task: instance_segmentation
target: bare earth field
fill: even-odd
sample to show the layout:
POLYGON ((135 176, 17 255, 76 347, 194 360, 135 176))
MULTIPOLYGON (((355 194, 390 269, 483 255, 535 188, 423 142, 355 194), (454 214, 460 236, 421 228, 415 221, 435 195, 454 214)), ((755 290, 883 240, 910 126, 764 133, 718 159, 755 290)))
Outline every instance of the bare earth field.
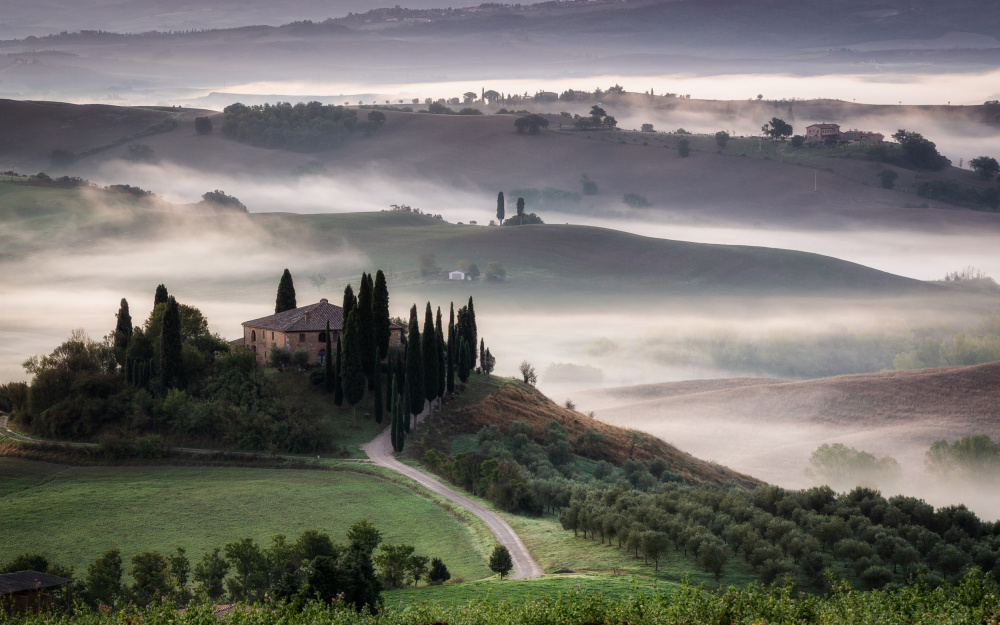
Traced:
MULTIPOLYGON (((950 442, 967 435, 984 434, 1000 439, 1000 362, 977 366, 843 376, 803 381, 762 380, 707 380, 589 391, 570 394, 580 411, 593 410, 600 421, 647 431, 696 456, 717 461, 771 483, 794 488, 812 484, 803 473, 811 453, 821 444, 838 442, 882 456, 888 454, 900 461, 912 490, 928 486, 926 477, 922 479, 924 454, 934 440, 946 439, 950 442)), ((949 493, 923 492, 933 502, 949 501, 949 493)), ((996 515, 1000 511, 990 503, 987 513, 996 515)))

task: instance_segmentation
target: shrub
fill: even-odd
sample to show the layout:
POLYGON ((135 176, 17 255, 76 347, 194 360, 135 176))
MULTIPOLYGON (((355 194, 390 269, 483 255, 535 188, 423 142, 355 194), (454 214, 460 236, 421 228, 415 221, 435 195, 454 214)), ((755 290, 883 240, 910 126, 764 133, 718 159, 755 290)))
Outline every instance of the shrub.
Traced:
POLYGON ((210 134, 213 130, 213 124, 211 119, 207 116, 195 117, 195 129, 197 134, 202 135, 210 134))

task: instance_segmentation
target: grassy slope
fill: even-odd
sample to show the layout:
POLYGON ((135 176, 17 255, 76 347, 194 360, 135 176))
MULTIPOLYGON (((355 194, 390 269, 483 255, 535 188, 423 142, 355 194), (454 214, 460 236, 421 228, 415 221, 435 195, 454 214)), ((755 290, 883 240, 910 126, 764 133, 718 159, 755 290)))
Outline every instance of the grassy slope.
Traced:
POLYGON ((293 538, 309 527, 328 532, 334 540, 341 541, 349 524, 363 517, 374 521, 389 542, 415 544, 418 553, 441 557, 455 574, 474 580, 489 574, 476 535, 438 505, 403 486, 370 475, 347 471, 311 471, 150 467, 144 468, 68 467, 0 458, 0 507, 3 511, 4 540, 0 544, 0 562, 25 551, 40 551, 55 561, 74 566, 81 575, 89 562, 109 548, 121 548, 124 558, 144 549, 167 551, 183 545, 194 563, 209 549, 246 536, 268 545, 272 534, 283 533, 293 538))
POLYGON ((647 462, 656 457, 663 458, 674 472, 679 473, 694 482, 733 482, 749 487, 757 485, 758 481, 751 477, 737 473, 717 464, 702 461, 653 436, 639 436, 637 431, 607 424, 556 404, 534 389, 514 380, 494 376, 488 379, 480 375, 472 375, 470 379, 469 392, 474 394, 472 399, 462 398, 447 408, 438 422, 439 431, 446 436, 436 444, 444 450, 450 450, 450 439, 457 434, 478 432, 481 428, 496 424, 503 432, 513 421, 521 421, 533 426, 540 441, 546 423, 553 419, 567 429, 572 443, 589 427, 605 435, 604 459, 619 465, 631 457, 647 462))
POLYGON ((901 292, 922 286, 919 282, 821 255, 758 247, 700 244, 649 238, 602 228, 562 225, 529 226, 517 228, 487 228, 448 224, 423 216, 393 212, 310 215, 279 214, 206 216, 167 211, 166 205, 140 202, 119 194, 19 186, 0 184, 0 240, 10 243, 10 254, 26 254, 54 249, 97 248, 111 239, 149 239, 175 227, 184 232, 242 232, 244 237, 257 240, 262 250, 294 244, 320 251, 339 249, 361 252, 375 265, 394 268, 393 282, 416 278, 417 258, 428 250, 436 251, 439 265, 447 268, 463 258, 495 260, 505 265, 513 279, 511 285, 536 284, 568 292, 597 288, 603 291, 668 289, 672 292, 770 294, 825 292, 847 290, 901 292))

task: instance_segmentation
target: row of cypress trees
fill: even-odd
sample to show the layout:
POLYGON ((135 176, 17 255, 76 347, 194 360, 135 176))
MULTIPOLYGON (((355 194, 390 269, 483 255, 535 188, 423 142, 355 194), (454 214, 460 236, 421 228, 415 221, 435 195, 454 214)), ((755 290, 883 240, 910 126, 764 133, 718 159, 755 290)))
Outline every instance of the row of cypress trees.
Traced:
MULTIPOLYGON (((344 319, 342 333, 338 336, 335 352, 329 323, 327 323, 323 382, 325 390, 333 395, 335 405, 341 406, 345 400, 353 409, 370 390, 374 399, 373 415, 377 423, 382 423, 385 412, 389 411, 393 448, 400 451, 416 417, 436 400, 455 390, 455 377, 465 384, 476 365, 478 333, 473 298, 456 312, 452 302, 446 341, 440 306, 435 312, 427 301, 421 332, 416 305, 412 305, 402 353, 386 361, 384 392, 382 381, 382 361, 388 357, 390 338, 389 294, 384 273, 379 269, 374 276, 363 272, 356 295, 350 283, 344 289, 342 304, 344 319)), ((275 312, 295 308, 294 286, 287 268, 280 280, 275 312)), ((493 357, 480 339, 478 351, 482 369, 488 374, 493 370, 493 357)))
POLYGON ((165 285, 159 284, 154 295, 154 311, 157 305, 164 305, 159 337, 146 337, 141 327, 133 327, 128 302, 122 297, 113 338, 113 349, 116 360, 123 372, 128 383, 138 388, 144 388, 155 375, 168 388, 180 388, 184 386, 186 376, 183 362, 182 331, 179 305, 173 296, 169 296, 165 285), (156 344, 160 345, 158 353, 155 348, 156 344))

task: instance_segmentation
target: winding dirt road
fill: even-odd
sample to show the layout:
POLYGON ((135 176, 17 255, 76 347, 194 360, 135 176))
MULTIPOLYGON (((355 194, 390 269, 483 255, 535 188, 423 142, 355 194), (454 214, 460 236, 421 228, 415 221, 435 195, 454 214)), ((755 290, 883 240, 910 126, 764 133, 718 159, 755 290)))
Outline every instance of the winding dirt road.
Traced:
POLYGON ((447 486, 435 478, 402 463, 394 457, 391 444, 390 432, 387 428, 370 442, 361 447, 374 464, 390 469, 415 481, 425 488, 464 508, 483 521, 499 542, 507 548, 513 561, 513 570, 509 578, 518 579, 544 576, 544 571, 531 555, 523 542, 513 529, 498 515, 479 503, 447 486))

